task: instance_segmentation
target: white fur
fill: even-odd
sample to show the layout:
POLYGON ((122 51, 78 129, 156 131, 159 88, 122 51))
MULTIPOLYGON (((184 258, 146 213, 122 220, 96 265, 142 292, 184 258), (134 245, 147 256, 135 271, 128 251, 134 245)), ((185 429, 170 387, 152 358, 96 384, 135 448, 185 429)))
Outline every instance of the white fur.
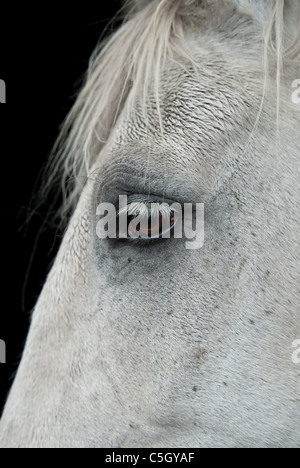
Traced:
MULTIPOLYGON (((299 338, 299 209, 300 199, 299 176, 300 115, 298 106, 292 102, 292 81, 299 77, 299 32, 296 27, 299 3, 285 1, 285 18, 280 1, 264 15, 257 2, 248 2, 253 12, 245 12, 245 2, 181 0, 176 9, 167 1, 149 3, 120 30, 92 66, 86 85, 67 124, 71 126, 71 135, 57 159, 78 175, 84 165, 89 176, 59 252, 36 307, 22 360, 0 424, 0 446, 9 447, 300 447, 300 368, 292 360, 292 343, 299 338), (142 186, 147 194, 160 194, 179 202, 200 202, 205 204, 205 242, 202 250, 186 251, 184 241, 172 240, 142 248, 131 242, 119 244, 96 239, 96 206, 126 188, 139 194, 142 186), (127 75, 124 69, 128 57, 133 69, 133 87, 118 100, 127 75), (156 60, 151 45, 159 50, 159 68, 155 67, 152 87, 146 59, 156 60), (138 36, 144 30, 152 33, 152 43, 144 42, 146 49, 139 47, 138 36), (112 70, 120 72, 115 81, 107 82, 111 60, 112 70), (139 92, 143 79, 150 87, 139 92)), ((72 204, 79 193, 77 184, 70 198, 72 204)))

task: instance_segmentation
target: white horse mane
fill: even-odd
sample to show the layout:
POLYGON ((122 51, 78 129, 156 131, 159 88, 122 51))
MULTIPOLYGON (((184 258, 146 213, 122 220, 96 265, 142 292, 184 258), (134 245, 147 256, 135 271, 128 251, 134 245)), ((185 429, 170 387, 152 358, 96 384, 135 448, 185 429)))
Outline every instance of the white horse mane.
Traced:
POLYGON ((138 99, 144 114, 147 115, 147 97, 150 86, 154 89, 160 123, 162 125, 159 107, 159 91, 161 71, 167 59, 174 61, 179 58, 197 68, 186 42, 187 31, 212 28, 230 36, 233 30, 240 30, 250 47, 253 42, 264 43, 264 56, 265 82, 272 68, 270 64, 274 62, 277 76, 277 113, 279 114, 280 79, 283 67, 286 63, 295 64, 299 61, 300 49, 299 19, 292 16, 292 22, 286 21, 285 11, 294 8, 297 2, 285 0, 261 1, 251 0, 176 0, 128 1, 129 12, 121 28, 95 50, 91 58, 85 82, 71 111, 64 122, 47 169, 47 183, 43 191, 44 197, 58 180, 62 180, 63 204, 60 214, 65 214, 76 205, 82 187, 111 132, 126 102, 127 109, 133 109, 138 99))

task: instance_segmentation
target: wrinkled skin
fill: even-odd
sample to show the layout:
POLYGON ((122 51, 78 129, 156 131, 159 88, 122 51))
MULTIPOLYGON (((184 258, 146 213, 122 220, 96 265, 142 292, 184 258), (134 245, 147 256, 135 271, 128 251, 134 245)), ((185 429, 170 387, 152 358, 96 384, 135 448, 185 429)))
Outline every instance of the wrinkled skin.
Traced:
POLYGON ((85 188, 35 310, 24 354, 0 426, 0 445, 6 447, 86 447, 149 446, 190 447, 300 446, 300 367, 291 361, 293 341, 299 337, 299 215, 300 193, 299 146, 300 128, 299 107, 291 101, 293 75, 283 76, 280 123, 281 147, 276 154, 275 93, 269 92, 254 138, 250 137, 260 105, 263 76, 259 48, 247 55, 238 42, 221 43, 201 38, 191 46, 199 64, 199 76, 191 76, 173 64, 162 82, 162 112, 166 132, 163 137, 157 132, 145 133, 145 127, 122 115, 85 188), (148 244, 131 241, 99 240, 96 235, 96 206, 102 201, 115 202, 121 193, 148 194, 176 202, 205 203, 205 243, 200 250, 186 250, 184 239, 162 240, 148 244))

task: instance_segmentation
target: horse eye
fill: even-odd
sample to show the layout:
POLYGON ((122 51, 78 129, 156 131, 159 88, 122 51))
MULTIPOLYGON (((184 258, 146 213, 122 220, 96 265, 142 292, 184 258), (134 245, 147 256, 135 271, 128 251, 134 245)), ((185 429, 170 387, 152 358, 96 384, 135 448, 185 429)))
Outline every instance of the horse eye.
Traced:
POLYGON ((171 212, 167 220, 165 215, 165 217, 163 220, 163 216, 160 212, 159 216, 154 217, 150 215, 147 219, 133 227, 132 228, 131 222, 137 217, 133 216, 129 216, 128 221, 127 231, 129 237, 134 237, 137 233, 141 239, 148 239, 159 238, 168 232, 170 232, 174 226, 175 220, 175 216, 171 212))

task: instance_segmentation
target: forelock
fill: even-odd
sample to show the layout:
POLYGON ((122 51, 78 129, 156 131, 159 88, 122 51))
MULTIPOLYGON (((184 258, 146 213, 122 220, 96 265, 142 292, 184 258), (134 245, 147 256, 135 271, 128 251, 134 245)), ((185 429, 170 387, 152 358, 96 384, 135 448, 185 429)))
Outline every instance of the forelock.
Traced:
MULTIPOLYGON (((146 109, 146 104, 149 88, 153 88, 159 112, 159 92, 160 74, 167 60, 175 60, 195 65, 186 41, 188 32, 192 30, 196 37, 208 31, 222 42, 234 38, 245 45, 250 54, 255 47, 255 43, 265 45, 265 58, 271 52, 277 62, 278 88, 279 88, 283 59, 287 57, 292 61, 299 64, 300 38, 299 25, 300 0, 136 0, 127 2, 128 16, 123 25, 106 43, 97 48, 91 59, 89 68, 84 85, 59 137, 49 169, 49 182, 46 187, 46 192, 60 177, 65 198, 63 209, 72 207, 76 205, 85 178, 89 176, 90 172, 106 143, 125 105, 133 108, 138 97, 142 108, 146 109), (67 192, 65 188, 67 181, 71 181, 67 192)), ((267 75, 267 63, 265 59, 265 71, 267 75)))

